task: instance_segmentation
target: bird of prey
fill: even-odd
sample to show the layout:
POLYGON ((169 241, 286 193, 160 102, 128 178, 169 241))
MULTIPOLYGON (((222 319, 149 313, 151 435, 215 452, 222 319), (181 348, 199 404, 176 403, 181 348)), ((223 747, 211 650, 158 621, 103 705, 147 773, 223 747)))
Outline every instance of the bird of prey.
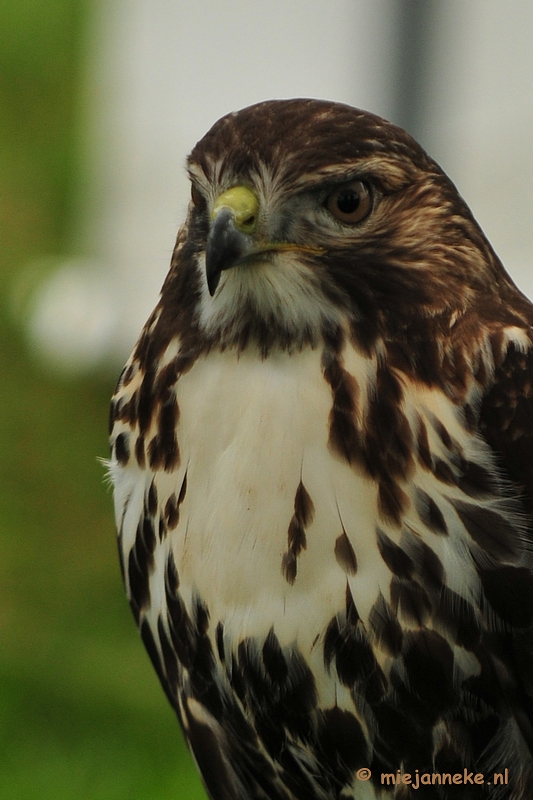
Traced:
POLYGON ((297 99, 262 102, 221 118, 194 148, 187 162, 193 191, 187 219, 180 231, 162 294, 119 380, 111 411, 112 475, 122 567, 129 600, 143 640, 213 800, 307 800, 413 798, 527 800, 533 790, 533 307, 511 280, 450 179, 407 133, 373 114, 328 101, 297 99))

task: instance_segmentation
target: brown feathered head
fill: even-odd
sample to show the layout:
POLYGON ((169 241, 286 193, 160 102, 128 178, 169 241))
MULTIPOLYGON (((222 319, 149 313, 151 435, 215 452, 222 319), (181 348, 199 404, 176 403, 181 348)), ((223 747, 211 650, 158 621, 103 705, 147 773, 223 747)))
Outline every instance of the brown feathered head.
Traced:
POLYGON ((162 324, 168 335, 173 330, 212 345, 244 347, 253 340, 267 353, 272 347, 292 348, 315 343, 347 323, 359 344, 368 351, 379 339, 402 336, 426 339, 428 323, 446 331, 469 310, 498 320, 502 303, 511 295, 517 308, 521 298, 451 180, 406 132, 374 115, 339 103, 306 99, 262 102, 221 118, 194 148, 187 163, 193 192, 187 222, 180 234, 162 299, 162 324))

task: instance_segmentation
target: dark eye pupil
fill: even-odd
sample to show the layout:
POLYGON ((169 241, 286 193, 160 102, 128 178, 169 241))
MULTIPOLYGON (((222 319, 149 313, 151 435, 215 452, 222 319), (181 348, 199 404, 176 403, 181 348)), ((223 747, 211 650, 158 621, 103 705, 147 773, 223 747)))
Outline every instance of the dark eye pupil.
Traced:
POLYGON ((357 210, 360 202, 360 194, 352 188, 346 188, 339 193, 337 200, 337 208, 344 214, 350 214, 357 210))

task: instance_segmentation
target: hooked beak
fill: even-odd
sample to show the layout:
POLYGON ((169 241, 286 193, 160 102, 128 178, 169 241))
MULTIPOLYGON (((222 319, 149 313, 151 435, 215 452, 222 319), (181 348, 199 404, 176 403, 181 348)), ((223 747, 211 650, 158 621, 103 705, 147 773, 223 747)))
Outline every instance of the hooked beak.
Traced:
POLYGON ((251 250, 251 244, 250 237, 242 232, 235 224, 234 215, 230 209, 225 208, 219 212, 213 222, 207 239, 206 252, 206 277, 210 295, 214 294, 219 283, 221 272, 232 267, 251 250))
POLYGON ((221 272, 234 266, 253 250, 253 240, 252 235, 256 229, 259 206, 258 200, 254 193, 245 186, 236 186, 219 195, 213 207, 211 228, 207 239, 206 250, 206 275, 210 296, 214 294, 219 283, 221 272))

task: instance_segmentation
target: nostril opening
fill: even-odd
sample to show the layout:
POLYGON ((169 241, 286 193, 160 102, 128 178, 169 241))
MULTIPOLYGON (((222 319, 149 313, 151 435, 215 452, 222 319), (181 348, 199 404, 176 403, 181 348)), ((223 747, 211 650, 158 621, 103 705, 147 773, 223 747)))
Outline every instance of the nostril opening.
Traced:
POLYGON ((256 219, 254 215, 251 215, 242 222, 242 226, 250 227, 254 225, 256 219))

